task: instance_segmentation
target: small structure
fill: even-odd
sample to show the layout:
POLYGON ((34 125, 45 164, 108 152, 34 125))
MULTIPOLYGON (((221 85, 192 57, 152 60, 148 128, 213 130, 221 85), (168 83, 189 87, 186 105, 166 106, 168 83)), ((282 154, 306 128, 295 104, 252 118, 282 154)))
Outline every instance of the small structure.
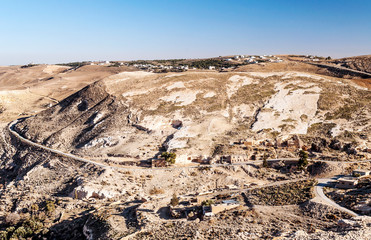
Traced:
POLYGON ((232 200, 225 200, 221 202, 223 203, 217 204, 212 204, 211 207, 211 211, 213 215, 217 214, 218 213, 228 210, 236 208, 240 206, 240 203, 238 201, 232 200))
POLYGON ((168 163, 167 163, 165 159, 152 159, 151 162, 151 166, 154 167, 166 167, 168 163))
POLYGON ((246 147, 250 146, 254 146, 255 144, 254 140, 252 139, 245 139, 243 142, 243 143, 246 147))
POLYGON ((211 164, 212 164, 212 159, 208 157, 205 157, 201 158, 201 159, 198 163, 206 165, 211 164))
POLYGON ((231 155, 226 157, 227 162, 232 163, 230 164, 236 163, 245 162, 249 160, 248 156, 246 155, 240 154, 242 155, 231 155))
POLYGON ((201 205, 202 203, 203 202, 211 198, 210 197, 208 194, 204 194, 206 195, 200 195, 196 197, 197 204, 201 205))
POLYGON ((209 70, 215 70, 215 66, 209 66, 209 70))
POLYGON ((213 216, 214 215, 212 211, 212 207, 210 206, 204 206, 203 205, 202 210, 204 217, 209 217, 209 218, 213 216))
POLYGON ((238 188, 238 186, 234 185, 226 185, 226 187, 225 185, 226 189, 233 190, 237 190, 238 188))
POLYGON ((352 172, 352 176, 355 177, 362 177, 370 175, 371 170, 370 172, 370 170, 365 170, 357 169, 359 170, 355 170, 352 172))
POLYGON ((240 204, 238 201, 234 200, 225 200, 218 204, 211 204, 211 206, 203 206, 202 208, 204 217, 208 217, 209 218, 214 216, 214 215, 224 211, 230 210, 236 208, 240 206, 240 204))
POLYGON ((338 179, 338 183, 336 185, 337 188, 347 189, 354 188, 358 183, 358 179, 353 177, 343 177, 338 179))

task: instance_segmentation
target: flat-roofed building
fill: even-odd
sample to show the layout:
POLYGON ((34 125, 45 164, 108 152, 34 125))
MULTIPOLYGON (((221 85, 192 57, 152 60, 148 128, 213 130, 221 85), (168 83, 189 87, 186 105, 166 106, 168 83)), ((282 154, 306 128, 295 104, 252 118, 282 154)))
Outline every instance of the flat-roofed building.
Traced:
POLYGON ((371 170, 370 172, 370 170, 365 170, 357 169, 359 170, 354 170, 352 174, 354 177, 358 177, 357 176, 361 177, 370 175, 371 170))
POLYGON ((338 179, 338 183, 336 185, 337 188, 341 188, 346 189, 355 188, 358 183, 358 179, 353 177, 343 177, 338 179))

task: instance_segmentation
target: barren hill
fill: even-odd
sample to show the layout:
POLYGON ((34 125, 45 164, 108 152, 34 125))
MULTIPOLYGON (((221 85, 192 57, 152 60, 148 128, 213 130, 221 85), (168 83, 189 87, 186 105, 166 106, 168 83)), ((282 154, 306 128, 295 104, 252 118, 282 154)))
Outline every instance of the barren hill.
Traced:
POLYGON ((337 61, 341 61, 343 62, 342 65, 344 66, 352 69, 361 71, 371 73, 371 55, 365 55, 361 56, 357 56, 353 57, 343 58, 337 61))
POLYGON ((356 160, 370 159, 371 94, 364 79, 345 79, 332 77, 317 66, 295 62, 247 64, 225 72, 195 69, 180 73, 155 73, 136 71, 126 67, 86 66, 77 69, 60 66, 40 66, 0 68, 1 76, 0 104, 6 107, 0 115, 0 236, 8 238, 19 236, 52 239, 180 239, 189 238, 210 239, 235 237, 239 239, 282 237, 286 239, 333 238, 345 236, 350 239, 369 239, 369 217, 339 220, 351 217, 317 198, 313 189, 314 181, 307 178, 329 177, 359 168, 370 169, 370 163, 356 160), (148 160, 165 151, 175 152, 177 156, 175 166, 148 168, 148 160), (306 148, 311 158, 326 162, 310 162, 306 171, 298 171, 296 161, 273 159, 297 157, 299 148, 306 148), (208 202, 220 208, 225 202, 240 204, 235 208, 217 213, 209 221, 202 207, 208 202), (55 149, 51 151, 26 142, 9 130, 9 120, 25 117, 16 124, 15 130, 25 137, 55 149), (226 157, 242 157, 245 164, 221 164, 226 157), (56 149, 82 156, 90 161, 82 161, 75 157, 57 154, 56 149), (211 166, 190 162, 201 159, 212 160, 211 166), (258 160, 269 157, 268 167, 258 160), (143 167, 121 165, 133 165, 144 162, 143 167), (253 199, 261 205, 251 205, 253 199), (176 199, 177 206, 169 206, 176 199))
POLYGON ((179 162, 185 162, 189 156, 212 156, 217 146, 248 138, 259 140, 273 140, 277 138, 286 139, 295 134, 305 137, 325 136, 331 138, 340 137, 350 132, 353 141, 364 147, 369 143, 368 138, 371 128, 371 92, 355 84, 350 80, 339 79, 310 73, 280 71, 278 72, 194 72, 159 74, 144 72, 124 72, 109 76, 103 80, 90 85, 50 108, 32 117, 17 125, 17 130, 28 138, 46 145, 85 156, 105 157, 109 156, 119 161, 125 159, 149 159, 155 157, 160 151, 169 150, 177 152, 179 162))
POLYGON ((130 68, 124 67, 88 66, 84 66, 75 70, 74 68, 66 66, 50 65, 29 65, 24 66, 20 66, 0 67, 0 113, 1 111, 0 120, 5 121, 9 121, 16 118, 20 115, 30 115, 42 110, 46 109, 49 104, 54 104, 86 86, 105 77, 124 71, 130 70, 130 68))

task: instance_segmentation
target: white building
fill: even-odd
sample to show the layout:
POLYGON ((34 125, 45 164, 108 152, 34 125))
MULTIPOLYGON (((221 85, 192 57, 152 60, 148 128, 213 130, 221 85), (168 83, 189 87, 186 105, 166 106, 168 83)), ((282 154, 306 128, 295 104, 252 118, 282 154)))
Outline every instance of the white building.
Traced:
POLYGON ((343 177, 338 179, 338 183, 336 185, 337 188, 346 189, 355 188, 358 183, 358 179, 353 177, 343 177))

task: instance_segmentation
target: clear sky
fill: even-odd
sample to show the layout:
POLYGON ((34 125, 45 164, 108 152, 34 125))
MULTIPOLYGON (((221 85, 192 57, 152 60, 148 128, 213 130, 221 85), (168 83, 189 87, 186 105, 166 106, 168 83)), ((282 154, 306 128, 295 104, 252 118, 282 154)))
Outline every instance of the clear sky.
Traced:
POLYGON ((43 0, 0 0, 0 65, 35 63, 56 63, 89 60, 118 60, 184 58, 198 58, 237 54, 312 54, 337 57, 371 54, 371 0, 182 0, 43 0))

